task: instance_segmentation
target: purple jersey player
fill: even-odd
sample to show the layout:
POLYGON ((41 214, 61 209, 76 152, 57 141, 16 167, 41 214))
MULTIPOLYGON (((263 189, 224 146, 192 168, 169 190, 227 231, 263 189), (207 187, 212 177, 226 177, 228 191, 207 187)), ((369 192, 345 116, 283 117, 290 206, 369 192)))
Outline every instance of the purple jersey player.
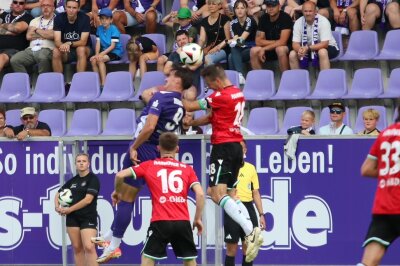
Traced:
MULTIPOLYGON (((192 83, 192 72, 186 68, 176 67, 169 75, 166 79, 165 91, 155 93, 147 105, 143 110, 138 120, 138 124, 134 139, 131 143, 123 164, 123 169, 138 163, 149 160, 156 159, 159 155, 157 148, 159 136, 163 132, 174 132, 178 129, 184 114, 183 106, 181 101, 182 91, 189 88, 192 83)), ((134 200, 142 185, 143 181, 131 179, 126 179, 121 194, 117 197, 122 200, 118 204, 118 208, 110 231, 101 237, 92 238, 92 242, 105 247, 103 253, 97 260, 98 263, 105 263, 111 259, 121 256, 121 251, 119 248, 122 238, 131 220, 134 200)), ((113 191, 112 197, 114 205, 117 194, 113 191)))

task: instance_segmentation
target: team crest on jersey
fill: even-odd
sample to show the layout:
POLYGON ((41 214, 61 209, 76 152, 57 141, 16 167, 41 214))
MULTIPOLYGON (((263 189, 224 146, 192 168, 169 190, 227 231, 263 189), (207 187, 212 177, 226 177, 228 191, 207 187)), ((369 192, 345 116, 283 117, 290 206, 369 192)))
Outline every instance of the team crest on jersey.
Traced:
POLYGON ((86 181, 82 182, 81 186, 83 187, 86 186, 86 181))

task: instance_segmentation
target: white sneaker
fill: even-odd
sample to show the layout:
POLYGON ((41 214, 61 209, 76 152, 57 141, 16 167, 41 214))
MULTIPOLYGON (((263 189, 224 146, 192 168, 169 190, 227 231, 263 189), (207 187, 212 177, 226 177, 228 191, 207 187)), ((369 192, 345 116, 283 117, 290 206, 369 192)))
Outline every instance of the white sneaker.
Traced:
POLYGON ((244 85, 246 81, 242 73, 239 73, 239 81, 240 85, 244 85))
POLYGON ((247 262, 251 262, 252 261, 257 257, 259 249, 263 242, 263 238, 261 234, 261 230, 259 227, 255 227, 251 233, 247 237, 246 235, 245 239, 247 246, 246 257, 245 261, 247 262))
POLYGON ((99 257, 98 257, 96 261, 100 264, 105 263, 111 260, 111 259, 118 258, 122 255, 120 248, 115 248, 117 249, 112 250, 108 247, 104 249, 103 254, 99 257))

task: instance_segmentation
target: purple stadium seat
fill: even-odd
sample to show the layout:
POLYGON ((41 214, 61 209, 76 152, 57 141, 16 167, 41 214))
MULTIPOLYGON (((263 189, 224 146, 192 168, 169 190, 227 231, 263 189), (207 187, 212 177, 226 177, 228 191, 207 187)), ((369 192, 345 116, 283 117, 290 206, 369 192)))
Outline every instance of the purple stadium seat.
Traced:
POLYGON ((273 135, 277 134, 278 130, 278 114, 276 108, 264 107, 259 108, 255 108, 251 110, 246 127, 252 132, 256 135, 273 135))
POLYGON ((38 77, 33 95, 29 98, 24 101, 26 102, 33 102, 44 103, 57 102, 65 97, 64 77, 63 73, 49 72, 47 73, 41 73, 38 77))
POLYGON ((22 102, 27 99, 30 95, 30 86, 29 75, 26 73, 9 73, 4 75, 1 86, 0 91, 0 102, 7 103, 11 103, 22 102))
POLYGON ((76 72, 73 76, 69 93, 66 97, 60 100, 62 102, 89 102, 99 97, 100 93, 99 77, 98 73, 94 72, 76 72))
POLYGON ((305 97, 308 99, 336 99, 340 98, 347 93, 347 87, 346 74, 343 69, 327 69, 319 72, 319 73, 315 88, 311 96, 305 97))
POLYGON ((76 110, 73 114, 72 119, 69 130, 67 131, 66 136, 84 136, 89 135, 96 136, 100 134, 101 130, 101 115, 99 110, 95 109, 87 108, 83 108, 85 109, 80 109, 76 110))
POLYGON ((269 99, 278 100, 294 100, 303 99, 310 94, 310 85, 309 74, 308 70, 300 69, 295 70, 288 70, 284 71, 282 75, 277 93, 269 99))
POLYGON ((398 108, 396 105, 395 107, 394 110, 395 108, 393 115, 393 120, 392 118, 394 124, 395 122, 395 121, 399 114, 398 112, 398 108))
MULTIPOLYGON (((142 37, 146 37, 149 38, 154 41, 157 46, 159 53, 159 55, 162 55, 166 53, 166 38, 164 34, 153 33, 151 34, 143 34, 142 37)), ((157 60, 149 60, 145 63, 157 63, 157 60)))
POLYGON ((13 109, 11 110, 7 110, 6 113, 6 124, 9 125, 14 126, 18 126, 22 124, 20 117, 21 111, 20 109, 13 109))
POLYGON ((114 109, 109 112, 105 127, 101 135, 127 135, 131 136, 135 133, 136 127, 136 119, 135 110, 126 108, 122 108, 118 109, 114 109))
POLYGON ((159 71, 149 71, 144 73, 144 75, 141 80, 140 85, 138 90, 133 97, 128 100, 133 101, 140 101, 139 97, 142 93, 145 90, 152 87, 157 86, 164 85, 165 83, 165 78, 166 78, 163 72, 159 71))
POLYGON ((300 125, 301 121, 301 116, 304 111, 309 110, 314 110, 312 109, 313 108, 300 106, 301 107, 291 107, 287 109, 285 114, 284 117, 283 124, 278 134, 281 135, 287 135, 287 130, 291 127, 300 125))
POLYGON ((66 131, 66 114, 64 110, 56 109, 47 109, 49 110, 44 110, 40 111, 38 119, 39 121, 47 123, 50 127, 52 136, 60 137, 65 135, 66 131))
POLYGON ((336 41, 339 48, 339 55, 334 58, 330 59, 330 61, 335 62, 333 61, 338 61, 341 56, 343 56, 344 52, 343 45, 342 35, 341 33, 336 31, 332 31, 332 34, 336 41))
POLYGON ((388 86, 382 95, 379 95, 378 98, 399 98, 400 96, 400 68, 396 68, 391 71, 390 77, 388 82, 388 86))
POLYGON ((126 47, 126 46, 129 41, 131 37, 129 34, 121 34, 120 36, 120 40, 122 47, 123 52, 122 56, 120 60, 110 61, 106 63, 108 64, 122 64, 129 63, 128 53, 126 47))
POLYGON ((352 83, 351 88, 347 95, 342 96, 342 98, 347 99, 369 99, 377 97, 383 93, 383 82, 382 77, 381 70, 377 68, 365 68, 356 70, 352 83))
POLYGON ((262 101, 268 99, 275 94, 276 87, 275 89, 274 73, 270 70, 252 70, 247 73, 246 82, 243 89, 243 92, 246 100, 255 101, 262 101))
POLYGON ((362 30, 356 31, 351 33, 348 47, 346 51, 343 56, 339 58, 339 61, 358 60, 371 60, 375 58, 379 51, 378 44, 378 36, 376 31, 372 30, 362 30))
MULTIPOLYGON (((326 125, 330 123, 331 122, 330 117, 330 111, 329 107, 324 107, 326 108, 323 108, 320 114, 320 117, 318 127, 321 127, 326 125)), ((350 122, 350 116, 349 109, 350 108, 346 107, 346 112, 345 116, 343 120, 344 124, 350 127, 351 127, 350 122)))
POLYGON ((364 130, 363 116, 363 112, 367 110, 368 109, 374 109, 379 112, 380 116, 380 117, 377 124, 377 129, 381 131, 384 129, 388 126, 386 114, 386 108, 383 106, 363 106, 365 107, 361 107, 358 111, 357 117, 354 129, 354 132, 357 133, 364 130))
POLYGON ((387 32, 384 42, 383 47, 379 54, 373 59, 377 60, 400 60, 400 52, 399 48, 400 38, 400 29, 396 29, 398 30, 392 30, 387 32))
POLYGON ((100 96, 93 101, 97 102, 118 101, 124 101, 129 99, 133 96, 134 90, 134 86, 132 76, 130 72, 126 71, 117 71, 115 72, 111 72, 107 74, 105 84, 102 92, 100 96))

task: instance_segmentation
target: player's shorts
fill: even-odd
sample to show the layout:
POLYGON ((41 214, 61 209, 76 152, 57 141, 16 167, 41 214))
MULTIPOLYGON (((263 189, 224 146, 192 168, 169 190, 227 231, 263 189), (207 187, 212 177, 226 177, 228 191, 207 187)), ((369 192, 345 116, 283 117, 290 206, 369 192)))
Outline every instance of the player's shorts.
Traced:
MULTIPOLYGON (((142 162, 150 160, 153 160, 159 157, 159 152, 157 149, 157 145, 146 142, 141 145, 137 150, 138 155, 138 159, 142 162)), ((144 179, 142 178, 138 179, 134 179, 129 177, 130 178, 125 178, 124 182, 134 187, 140 188, 142 187, 144 183, 144 179)), ((130 155, 129 148, 133 143, 134 141, 133 140, 129 145, 128 150, 123 161, 123 170, 134 165, 130 159, 130 155)))
POLYGON ((66 216, 66 226, 69 227, 78 227, 82 230, 83 229, 91 228, 93 229, 97 229, 97 215, 96 213, 90 214, 81 215, 81 214, 72 213, 66 216))
POLYGON ((237 178, 239 171, 243 164, 243 152, 241 144, 238 142, 232 142, 228 143, 225 143, 213 145, 210 158, 210 175, 209 187, 215 186, 219 184, 226 184, 228 188, 233 188, 237 182, 237 178))
MULTIPOLYGON (((246 235, 240 225, 233 220, 225 211, 224 213, 224 234, 225 232, 224 241, 227 243, 238 243, 240 238, 242 241, 246 235)), ((253 202, 243 202, 249 213, 250 219, 251 220, 254 227, 258 226, 258 218, 254 207, 253 202)))
POLYGON ((157 260, 166 259, 168 255, 166 251, 168 243, 170 243, 177 258, 187 260, 197 258, 197 251, 194 243, 192 230, 190 221, 156 221, 151 223, 148 229, 145 245, 142 251, 142 254, 147 257, 157 260))
POLYGON ((369 227, 367 235, 363 244, 363 248, 371 242, 377 242, 381 244, 387 248, 394 240, 400 236, 400 215, 380 215, 374 214, 372 216, 372 220, 369 227))
MULTIPOLYGON (((136 18, 132 16, 129 12, 125 11, 125 12, 127 19, 127 27, 131 26, 135 26, 139 24, 139 23, 136 19, 136 18)), ((157 10, 155 10, 157 14, 156 22, 159 23, 161 22, 163 17, 162 13, 157 10)))

